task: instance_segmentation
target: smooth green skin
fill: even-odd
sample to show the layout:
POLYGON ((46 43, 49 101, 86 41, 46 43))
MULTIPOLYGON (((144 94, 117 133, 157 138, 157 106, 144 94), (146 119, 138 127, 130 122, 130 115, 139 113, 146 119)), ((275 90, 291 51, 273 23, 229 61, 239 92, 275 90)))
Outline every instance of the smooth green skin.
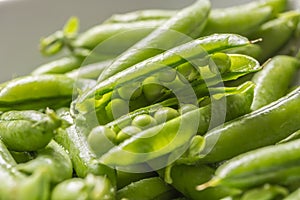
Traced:
POLYGON ((73 88, 74 80, 63 75, 40 75, 36 76, 26 76, 11 80, 0 85, 0 111, 14 110, 25 109, 23 110, 38 109, 44 109, 47 107, 59 107, 63 104, 68 104, 72 100, 73 88))
POLYGON ((152 102, 156 100, 161 96, 162 96, 164 87, 163 84, 161 84, 157 77, 153 76, 149 76, 151 77, 147 77, 142 83, 142 87, 143 93, 146 99, 150 102, 152 102))
POLYGON ((259 59, 261 55, 262 54, 263 54, 262 48, 259 46, 259 42, 242 47, 239 47, 223 51, 222 52, 230 54, 240 54, 247 55, 256 59, 259 59))
POLYGON ((254 97, 253 102, 250 109, 254 110, 258 109, 272 102, 277 100, 286 94, 292 82, 296 72, 296 70, 300 68, 300 61, 293 57, 279 55, 271 59, 271 61, 267 62, 261 71, 257 72, 252 79, 252 80, 256 85, 254 92, 254 97))
POLYGON ((249 36, 251 39, 255 39, 262 38, 262 42, 258 43, 261 48, 263 53, 257 59, 261 62, 267 61, 266 60, 271 57, 285 45, 292 36, 294 33, 297 27, 300 17, 300 13, 297 11, 290 11, 280 15, 276 18, 265 23, 261 25, 259 29, 249 36))
POLYGON ((60 183, 53 189, 51 197, 52 200, 114 200, 115 198, 115 191, 112 187, 110 181, 106 177, 89 174, 85 179, 80 178, 76 178, 70 179, 60 183))
POLYGON ((272 7, 264 7, 258 8, 252 7, 246 4, 247 5, 243 5, 225 9, 213 9, 208 20, 207 25, 202 35, 209 35, 215 33, 233 33, 246 35, 247 33, 252 31, 259 27, 263 23, 269 19, 270 19, 272 12, 272 7))
POLYGON ((105 108, 106 112, 106 114, 110 120, 111 121, 120 117, 128 113, 128 101, 119 98, 115 98, 111 100, 105 108))
POLYGON ((125 199, 136 200, 146 199, 149 200, 162 200, 171 199, 178 196, 176 192, 172 187, 168 185, 162 180, 158 177, 151 177, 153 178, 148 178, 140 180, 136 182, 134 182, 121 189, 117 191, 117 200, 125 199))
POLYGON ((36 68, 31 74, 32 75, 51 74, 63 74, 72 70, 76 69, 80 67, 82 62, 82 59, 72 56, 67 56, 69 57, 64 57, 54 61, 47 63, 36 68))
POLYGON ((8 111, 0 116, 0 136, 2 141, 6 144, 8 149, 15 151, 35 151, 39 149, 44 148, 51 140, 54 136, 55 130, 61 126, 62 122, 54 113, 50 113, 46 114, 36 111, 8 111))
POLYGON ((84 93, 79 97, 75 107, 79 112, 85 113, 89 112, 89 109, 95 110, 93 103, 94 96, 101 96, 110 91, 114 90, 116 86, 120 86, 123 84, 147 75, 148 74, 161 69, 161 66, 173 66, 177 63, 178 64, 187 62, 182 57, 187 59, 193 57, 198 56, 204 53, 205 55, 207 54, 203 52, 213 53, 219 51, 249 44, 249 39, 236 35, 230 34, 218 34, 198 39, 183 45, 176 47, 171 50, 139 63, 113 76, 106 80, 99 83, 92 89, 84 93))
MULTIPOLYGON (((94 27, 81 34, 75 39, 74 43, 74 47, 79 47, 83 48, 94 49, 98 45, 107 40, 113 46, 115 46, 123 50, 125 50, 146 36, 158 27, 164 23, 164 20, 151 20, 147 21, 137 22, 106 24, 102 24, 94 27), (118 42, 121 38, 118 38, 122 35, 122 44, 118 42)), ((112 47, 107 50, 109 51, 113 51, 112 47)))
POLYGON ((136 182, 140 180, 152 177, 157 176, 156 172, 152 171, 154 172, 140 173, 132 173, 121 171, 117 171, 117 189, 120 189, 134 182, 136 182))
POLYGON ((73 125, 65 129, 59 129, 57 134, 55 135, 55 139, 57 143, 64 147, 69 153, 74 169, 78 177, 86 177, 88 173, 92 173, 92 174, 101 176, 103 175, 108 177, 114 186, 116 183, 116 174, 114 170, 106 166, 101 163, 96 159, 96 155, 92 152, 85 136, 83 132, 79 128, 73 125))
POLYGON ((282 200, 298 200, 300 197, 300 189, 298 189, 296 190, 289 195, 282 200))
POLYGON ((28 174, 32 174, 39 169, 42 168, 46 171, 50 178, 53 184, 54 183, 58 183, 62 181, 67 179, 72 178, 73 172, 73 168, 72 163, 66 151, 59 145, 54 141, 52 140, 45 148, 38 151, 37 153, 37 157, 32 160, 25 163, 19 164, 16 168, 20 171, 28 174))
POLYGON ((300 128, 300 116, 294 114, 295 110, 300 104, 300 88, 297 88, 296 90, 276 101, 268 105, 248 114, 226 123, 225 124, 210 131, 205 136, 206 146, 202 154, 205 155, 201 162, 210 163, 218 162, 248 151, 254 149, 264 146, 273 144, 285 138, 300 128))
POLYGON ((299 180, 299 172, 300 168, 299 163, 299 158, 300 140, 296 140, 288 143, 278 145, 274 145, 256 149, 234 157, 219 167, 218 168, 215 173, 215 177, 211 180, 215 181, 215 185, 225 185, 240 188, 247 188, 260 185, 260 184, 269 182, 270 183, 282 183, 285 181, 294 180, 299 180))
POLYGON ((105 126, 98 126, 94 128, 93 128, 89 134, 87 138, 87 141, 90 147, 96 155, 98 157, 102 156, 102 155, 115 146, 116 134, 115 132, 105 126))
POLYGON ((230 70, 231 66, 231 61, 230 56, 225 53, 218 52, 213 54, 210 57, 209 65, 211 72, 216 74, 220 73, 221 74, 225 73, 230 70))
POLYGON ((279 197, 282 198, 288 195, 289 191, 285 188, 280 186, 267 184, 260 188, 255 188, 245 192, 241 198, 241 200, 269 200, 278 199, 279 197))
POLYGON ((97 63, 89 64, 85 66, 83 66, 78 69, 77 69, 70 71, 67 73, 65 75, 73 79, 81 78, 88 79, 92 79, 96 80, 103 71, 107 67, 114 61, 111 60, 108 60, 100 62, 97 63))
POLYGON ((122 14, 115 14, 108 18, 104 23, 120 23, 131 22, 140 21, 155 20, 168 19, 174 15, 175 15, 177 11, 171 10, 151 9, 147 9, 149 10, 140 10, 126 13, 122 14))
POLYGON ((161 53, 167 50, 191 40, 194 36, 198 37, 204 28, 206 23, 207 17, 210 11, 210 4, 209 0, 198 0, 193 4, 183 9, 164 23, 158 28, 152 32, 146 37, 141 40, 136 44, 118 57, 109 67, 109 68, 100 75, 98 79, 99 82, 105 80, 113 75, 126 69, 148 58, 152 57, 161 53))
POLYGON ((157 122, 152 116, 145 114, 141 114, 143 115, 139 115, 135 117, 132 121, 132 126, 135 126, 143 130, 148 129, 156 125, 157 123, 157 122))
POLYGON ((129 100, 134 100, 141 96, 142 94, 142 90, 141 83, 134 83, 126 85, 125 85, 117 90, 118 94, 122 99, 129 100))
MULTIPOLYGON (((231 195, 237 194, 241 191, 235 189, 231 189, 226 187, 221 187, 209 188, 205 190, 201 191, 195 191, 196 186, 209 180, 210 180, 214 173, 213 169, 207 166, 203 165, 186 165, 182 164, 180 165, 176 165, 171 168, 172 186, 177 190, 183 194, 189 199, 194 200, 205 199, 214 200, 218 200, 224 197, 231 195)), ((163 171, 158 172, 162 176, 164 176, 163 171)))

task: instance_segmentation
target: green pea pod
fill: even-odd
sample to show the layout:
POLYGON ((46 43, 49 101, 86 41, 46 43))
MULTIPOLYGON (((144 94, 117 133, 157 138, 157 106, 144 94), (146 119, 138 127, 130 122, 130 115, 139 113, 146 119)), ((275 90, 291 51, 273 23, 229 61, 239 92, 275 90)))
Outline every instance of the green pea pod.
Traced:
MULTIPOLYGON (((103 94, 107 100, 101 99, 97 104, 102 104, 109 100, 109 92, 114 90, 116 87, 131 81, 148 75, 149 74, 161 69, 162 65, 163 66, 175 67, 182 63, 184 63, 188 60, 201 55, 208 53, 213 53, 218 51, 235 47, 240 46, 244 46, 250 43, 246 38, 237 35, 227 34, 223 34, 219 35, 214 35, 198 39, 175 48, 139 63, 127 69, 122 72, 117 74, 102 82, 98 83, 96 87, 89 91, 87 91, 78 98, 75 108, 83 114, 89 112, 90 109, 94 110, 94 99, 95 95, 101 97, 103 94)), ((253 67, 257 69, 257 66, 253 67)))
POLYGON ((241 153, 257 148, 276 143, 288 136, 300 128, 299 124, 300 120, 299 116, 294 114, 295 109, 300 105, 300 88, 297 88, 292 92, 276 101, 253 112, 231 121, 208 132, 205 136, 206 146, 202 154, 205 155, 201 162, 212 163, 228 159, 241 153), (231 148, 233 144, 236 148, 231 148))
POLYGON ((117 171, 117 189, 120 189, 128 185, 133 182, 136 182, 140 180, 153 177, 158 175, 154 172, 140 173, 132 173, 121 171, 117 171))
POLYGON ((300 189, 298 189, 296 190, 283 199, 284 200, 296 200, 300 198, 300 189))
POLYGON ((148 10, 140 10, 126 13, 122 14, 115 14, 110 17, 107 19, 106 19, 104 23, 119 23, 140 21, 155 20, 168 19, 172 17, 172 16, 176 14, 176 11, 172 10, 151 9, 150 9, 148 10))
POLYGON ((105 80, 113 75, 126 69, 131 66, 144 60, 159 54, 164 51, 184 43, 191 39, 191 38, 199 36, 205 26, 206 22, 210 9, 210 2, 207 0, 199 0, 190 6, 183 9, 177 13, 158 28, 147 36, 118 57, 101 75, 98 80, 99 82, 105 80))
POLYGON ((35 151, 44 147, 48 144, 53 137, 56 129, 62 126, 62 120, 57 117, 55 113, 51 110, 47 110, 46 114, 36 111, 10 111, 3 113, 0 117, 0 136, 2 141, 7 145, 8 149, 15 151, 35 151))
POLYGON ((73 89, 74 80, 63 75, 41 75, 37 76, 27 76, 18 78, 4 83, 0 85, 0 111, 15 110, 45 109, 47 107, 59 108, 61 106, 69 104, 72 99, 73 89))
POLYGON ((276 18, 265 23, 261 25, 262 26, 249 36, 251 38, 256 38, 254 39, 262 38, 262 42, 258 43, 262 49, 262 53, 263 52, 258 59, 261 63, 265 61, 269 58, 271 57, 284 46, 293 35, 296 29, 298 22, 299 22, 300 14, 298 11, 290 11, 280 15, 276 18), (275 40, 273 39, 276 38, 275 40))
POLYGON ((65 74, 67 76, 74 79, 80 78, 87 79, 94 79, 96 80, 99 76, 105 69, 107 67, 112 63, 112 60, 106 60, 108 61, 104 61, 83 66, 78 69, 72 70, 65 74))
POLYGON ((271 200, 275 199, 282 198, 288 195, 289 191, 285 188, 280 186, 267 184, 260 188, 255 188, 248 191, 247 191, 242 195, 241 200, 254 200, 252 199, 259 200, 271 200))
POLYGON ((257 1, 251 1, 250 3, 232 7, 220 9, 213 9, 208 19, 207 25, 204 31, 203 35, 208 35, 214 33, 232 33, 241 34, 247 36, 256 29, 263 23, 274 17, 279 13, 284 11, 287 7, 287 0, 261 0, 257 1))
POLYGON ((49 177, 47 173, 47 172, 42 169, 38 169, 34 174, 18 183, 17 186, 15 194, 17 196, 12 199, 21 200, 25 199, 38 200, 48 200, 50 197, 50 184, 49 177))
POLYGON ((62 74, 72 70, 76 69, 80 67, 82 62, 82 59, 77 57, 71 56, 67 56, 69 57, 64 57, 60 59, 44 64, 37 68, 31 73, 32 75, 49 74, 62 74))
POLYGON ((50 191, 48 177, 42 170, 37 171, 33 176, 27 177, 16 169, 16 163, 15 161, 2 141, 0 139, 0 177, 1 181, 0 194, 0 199, 16 199, 14 200, 31 199, 35 200, 42 199, 40 200, 48 199, 49 191, 50 191))
POLYGON ((68 155, 64 149, 54 141, 51 141, 45 148, 38 151, 37 153, 37 157, 34 159, 26 163, 20 164, 16 167, 19 171, 29 174, 31 174, 38 170, 40 168, 44 168, 44 171, 46 171, 50 178, 53 183, 58 183, 66 179, 68 179, 72 177, 73 170, 71 161, 68 155))
POLYGON ((158 177, 153 177, 151 178, 143 179, 139 181, 135 182, 134 182, 123 188, 117 191, 117 200, 125 199, 140 200, 138 199, 157 200, 161 200, 170 199, 174 198, 178 196, 178 194, 172 187, 168 185, 162 180, 158 177))
POLYGON ((263 23, 269 19, 270 19, 272 12, 272 7, 261 7, 257 8, 247 5, 248 4, 239 6, 225 9, 216 9, 212 11, 208 20, 207 25, 202 35, 209 35, 215 33, 233 33, 246 35, 250 32, 257 28, 263 23))
POLYGON ((300 68, 300 62, 295 58, 287 56, 277 56, 273 58, 272 57, 271 61, 267 62, 261 71, 254 75, 252 80, 256 85, 253 102, 251 107, 252 111, 260 108, 280 98, 285 95, 288 91, 289 87, 292 82, 296 72, 296 70, 300 68))
MULTIPOLYGON (((164 123, 145 130, 126 140, 118 146, 109 146, 109 151, 105 154, 97 152, 98 150, 94 148, 98 155, 102 155, 99 161, 111 166, 123 167, 148 161, 152 159, 160 157, 169 153, 180 147, 186 146, 196 132, 204 132, 209 128, 211 108, 210 106, 193 110, 164 123)), ((240 115, 240 112, 244 113, 245 107, 250 107, 252 96, 251 94, 253 90, 253 85, 248 85, 243 87, 244 92, 239 96, 233 97, 228 99, 229 101, 239 99, 242 104, 233 106, 228 103, 230 112, 228 112, 228 119, 237 115, 240 115)), ((92 134, 88 137, 96 136, 98 134, 92 134)), ((89 140, 94 143, 95 139, 89 140)), ((222 108, 219 112, 223 112, 222 108)))
POLYGON ((266 183, 283 184, 292 181, 300 179, 299 172, 300 171, 299 158, 300 140, 296 140, 285 144, 275 145, 269 146, 250 151, 235 157, 226 162, 220 166, 218 168, 215 173, 215 176, 208 182, 198 186, 197 189, 200 190, 210 186, 225 185, 233 187, 242 188, 248 188, 266 183))
MULTIPOLYGON (((87 176, 87 174, 92 173, 92 174, 101 176, 104 175, 108 176, 113 185, 115 185, 116 175, 114 170, 104 165, 96 160, 95 154, 91 151, 86 138, 82 131, 79 127, 73 125, 65 129, 59 129, 55 137, 56 142, 62 146, 68 151, 75 171, 78 177, 82 178, 87 176)), ((69 112, 62 118, 72 121, 72 117, 70 120, 69 112)))
POLYGON ((154 30, 164 23, 164 20, 148 20, 150 21, 134 22, 126 23, 102 24, 94 27, 81 34, 77 37, 73 43, 74 48, 81 48, 94 49, 98 45, 102 43, 107 41, 110 45, 107 50, 106 48, 104 53, 110 52, 114 52, 113 55, 117 52, 121 53, 141 39, 145 37, 154 30), (123 39, 122 42, 118 40, 123 39))
MULTIPOLYGON (((215 170, 207 166, 203 165, 186 165, 182 164, 180 165, 174 165, 171 170, 172 186, 180 192, 190 199, 195 200, 201 199, 218 200, 224 197, 234 195, 241 193, 241 190, 226 187, 222 187, 208 188, 202 191, 195 191, 196 186, 209 180, 210 180, 215 170)), ((163 175, 160 171, 159 174, 163 175)))
POLYGON ((95 176, 89 173, 85 179, 79 178, 75 178, 63 181, 57 185, 56 186, 53 190, 51 195, 51 199, 54 200, 72 200, 76 199, 87 200, 114 200, 115 198, 115 191, 111 185, 110 181, 105 177, 99 176, 95 176))

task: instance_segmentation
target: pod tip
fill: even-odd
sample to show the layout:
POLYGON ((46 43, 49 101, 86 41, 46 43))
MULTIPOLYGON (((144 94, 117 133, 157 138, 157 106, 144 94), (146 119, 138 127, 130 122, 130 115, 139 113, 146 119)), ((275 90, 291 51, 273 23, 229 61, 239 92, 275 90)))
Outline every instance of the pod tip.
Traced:
POLYGON ((196 190, 199 191, 205 190, 206 189, 210 187, 214 187, 218 185, 220 181, 220 179, 213 179, 203 184, 196 186, 196 190))

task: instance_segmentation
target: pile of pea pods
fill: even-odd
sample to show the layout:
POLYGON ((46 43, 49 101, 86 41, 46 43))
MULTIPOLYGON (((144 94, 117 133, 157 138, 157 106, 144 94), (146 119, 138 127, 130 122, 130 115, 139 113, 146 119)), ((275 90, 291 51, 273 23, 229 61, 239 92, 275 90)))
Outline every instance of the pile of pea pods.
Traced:
POLYGON ((62 29, 42 39, 40 43, 40 51, 45 56, 60 54, 60 58, 38 67, 30 74, 0 84, 0 200, 176 200, 300 200, 300 89, 298 85, 300 64, 300 10, 291 9, 291 0, 257 0, 246 4, 220 9, 212 8, 209 0, 197 0, 193 4, 178 10, 141 10, 113 15, 102 23, 82 32, 78 31, 79 21, 73 16, 62 29))

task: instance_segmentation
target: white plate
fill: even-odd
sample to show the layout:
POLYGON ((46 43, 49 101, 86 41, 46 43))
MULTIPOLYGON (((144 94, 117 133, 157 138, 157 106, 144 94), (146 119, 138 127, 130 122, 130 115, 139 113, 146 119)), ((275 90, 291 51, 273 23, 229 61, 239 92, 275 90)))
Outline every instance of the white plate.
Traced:
MULTIPOLYGON (((150 0, 90 0, 88 1, 78 0, 0 0, 0 67, 1 71, 0 76, 0 82, 10 79, 17 76, 28 74, 37 66, 48 61, 48 59, 42 57, 38 51, 38 46, 39 40, 42 36, 46 36, 55 31, 61 28, 66 21, 71 16, 78 16, 81 22, 81 30, 85 30, 93 25, 100 23, 112 14, 119 13, 141 9, 159 8, 172 9, 181 8, 192 3, 194 0, 150 0)), ((211 0, 213 7, 217 7, 230 6, 247 2, 251 0, 211 0)), ((299 8, 300 0, 293 0, 299 8)))

